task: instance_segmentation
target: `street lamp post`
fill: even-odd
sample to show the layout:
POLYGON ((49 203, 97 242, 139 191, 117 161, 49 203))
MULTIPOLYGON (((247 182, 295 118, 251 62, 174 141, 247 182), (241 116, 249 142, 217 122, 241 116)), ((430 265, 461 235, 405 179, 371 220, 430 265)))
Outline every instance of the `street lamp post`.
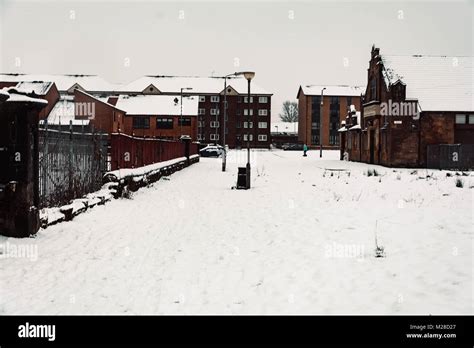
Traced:
POLYGON ((326 88, 325 86, 321 91, 320 111, 320 126, 319 124, 320 130, 320 140, 319 138, 320 146, 320 158, 322 158, 322 150, 323 142, 322 144, 323 129, 322 125, 323 115, 323 97, 324 91, 326 88))
POLYGON ((182 118, 183 114, 182 105, 183 94, 183 90, 192 90, 192 88, 190 87, 180 88, 180 130, 181 136, 183 135, 182 126, 182 118))

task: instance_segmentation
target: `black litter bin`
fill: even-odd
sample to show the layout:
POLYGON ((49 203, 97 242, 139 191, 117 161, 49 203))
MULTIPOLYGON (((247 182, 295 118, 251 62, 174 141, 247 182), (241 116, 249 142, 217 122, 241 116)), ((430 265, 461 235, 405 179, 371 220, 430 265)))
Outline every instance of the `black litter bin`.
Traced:
POLYGON ((247 168, 245 167, 238 167, 238 171, 237 184, 236 188, 239 189, 247 189, 247 168))

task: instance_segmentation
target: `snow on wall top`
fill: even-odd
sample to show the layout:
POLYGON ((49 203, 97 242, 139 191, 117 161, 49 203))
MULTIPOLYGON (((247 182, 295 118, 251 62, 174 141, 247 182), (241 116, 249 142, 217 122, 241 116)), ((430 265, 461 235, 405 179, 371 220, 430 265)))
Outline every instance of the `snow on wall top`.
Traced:
POLYGON ((311 95, 315 96, 317 95, 321 95, 321 90, 325 87, 324 94, 326 96, 359 96, 365 93, 365 86, 336 85, 301 85, 301 89, 305 95, 311 95))
POLYGON ((53 84, 53 82, 38 82, 40 81, 29 82, 21 81, 14 87, 19 91, 27 93, 32 93, 33 91, 36 95, 40 95, 42 96, 46 95, 53 84))
POLYGON ((432 56, 414 55, 410 56, 382 55, 381 57, 384 68, 383 72, 385 81, 387 86, 391 86, 398 80, 406 84, 406 99, 418 99, 422 111, 474 111, 473 92, 474 88, 473 57, 432 56))
POLYGON ((54 82, 60 92, 66 92, 76 84, 79 85, 87 91, 92 92, 108 92, 118 90, 119 86, 108 82, 101 77, 96 75, 56 75, 34 74, 0 74, 0 81, 7 82, 54 82))
MULTIPOLYGON (((180 95, 139 95, 135 96, 121 95, 118 100, 116 106, 118 108, 125 111, 129 115, 153 115, 157 116, 161 115, 166 116, 180 115, 181 112, 180 95), (175 104, 175 98, 179 101, 175 104)), ((198 99, 197 95, 192 97, 183 97, 182 104, 183 115, 190 116, 194 116, 198 115, 198 99)))
MULTIPOLYGON (((179 94, 181 88, 192 87, 191 91, 185 91, 185 93, 192 94, 204 93, 209 94, 218 94, 224 91, 224 79, 220 78, 189 76, 180 77, 154 76, 144 76, 126 85, 121 88, 121 92, 140 93, 148 87, 152 85, 162 93, 172 93, 179 94)), ((236 90, 239 94, 247 94, 247 80, 243 77, 238 77, 236 78, 227 78, 227 86, 229 86, 236 90)), ((251 94, 273 95, 252 81, 251 84, 251 94)))

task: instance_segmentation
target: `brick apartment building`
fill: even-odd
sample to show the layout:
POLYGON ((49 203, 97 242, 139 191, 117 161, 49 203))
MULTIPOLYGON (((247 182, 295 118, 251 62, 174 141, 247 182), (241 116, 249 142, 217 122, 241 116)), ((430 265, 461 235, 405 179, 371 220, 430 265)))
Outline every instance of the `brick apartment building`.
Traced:
POLYGON ((249 134, 250 146, 257 148, 269 148, 271 141, 270 137, 271 123, 271 94, 265 91, 252 81, 251 86, 250 109, 250 123, 247 122, 247 81, 242 77, 227 79, 227 117, 224 130, 224 79, 209 77, 178 77, 156 76, 145 76, 121 88, 120 93, 128 95, 172 95, 180 98, 182 88, 192 88, 183 92, 183 100, 190 98, 197 98, 198 102, 197 128, 196 139, 203 143, 215 143, 222 144, 225 131, 225 142, 231 148, 245 146, 247 141, 247 134, 249 134))
POLYGON ((350 105, 354 105, 359 111, 361 103, 361 96, 364 92, 364 87, 356 86, 339 85, 335 86, 325 85, 303 85, 299 87, 297 96, 298 102, 299 119, 298 128, 298 141, 306 144, 310 147, 319 147, 320 143, 320 127, 322 127, 322 144, 323 148, 339 148, 339 135, 338 130, 341 124, 345 119, 350 105), (323 96, 323 107, 321 116, 321 90, 325 88, 323 96))
POLYGON ((360 121, 355 117, 349 117, 346 126, 342 129, 344 142, 341 150, 347 153, 349 160, 359 161, 390 166, 423 167, 427 165, 428 146, 440 144, 474 144, 474 104, 472 82, 474 57, 422 56, 423 55, 400 56, 381 55, 379 48, 372 47, 368 71, 368 81, 360 121))

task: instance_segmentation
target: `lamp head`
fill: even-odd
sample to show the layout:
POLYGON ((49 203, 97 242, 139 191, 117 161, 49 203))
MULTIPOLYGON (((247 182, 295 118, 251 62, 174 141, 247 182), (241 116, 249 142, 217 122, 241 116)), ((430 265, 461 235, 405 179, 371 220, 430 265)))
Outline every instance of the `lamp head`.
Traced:
POLYGON ((235 75, 237 76, 242 75, 249 81, 253 79, 255 75, 255 72, 250 71, 247 71, 243 72, 236 72, 235 75))

